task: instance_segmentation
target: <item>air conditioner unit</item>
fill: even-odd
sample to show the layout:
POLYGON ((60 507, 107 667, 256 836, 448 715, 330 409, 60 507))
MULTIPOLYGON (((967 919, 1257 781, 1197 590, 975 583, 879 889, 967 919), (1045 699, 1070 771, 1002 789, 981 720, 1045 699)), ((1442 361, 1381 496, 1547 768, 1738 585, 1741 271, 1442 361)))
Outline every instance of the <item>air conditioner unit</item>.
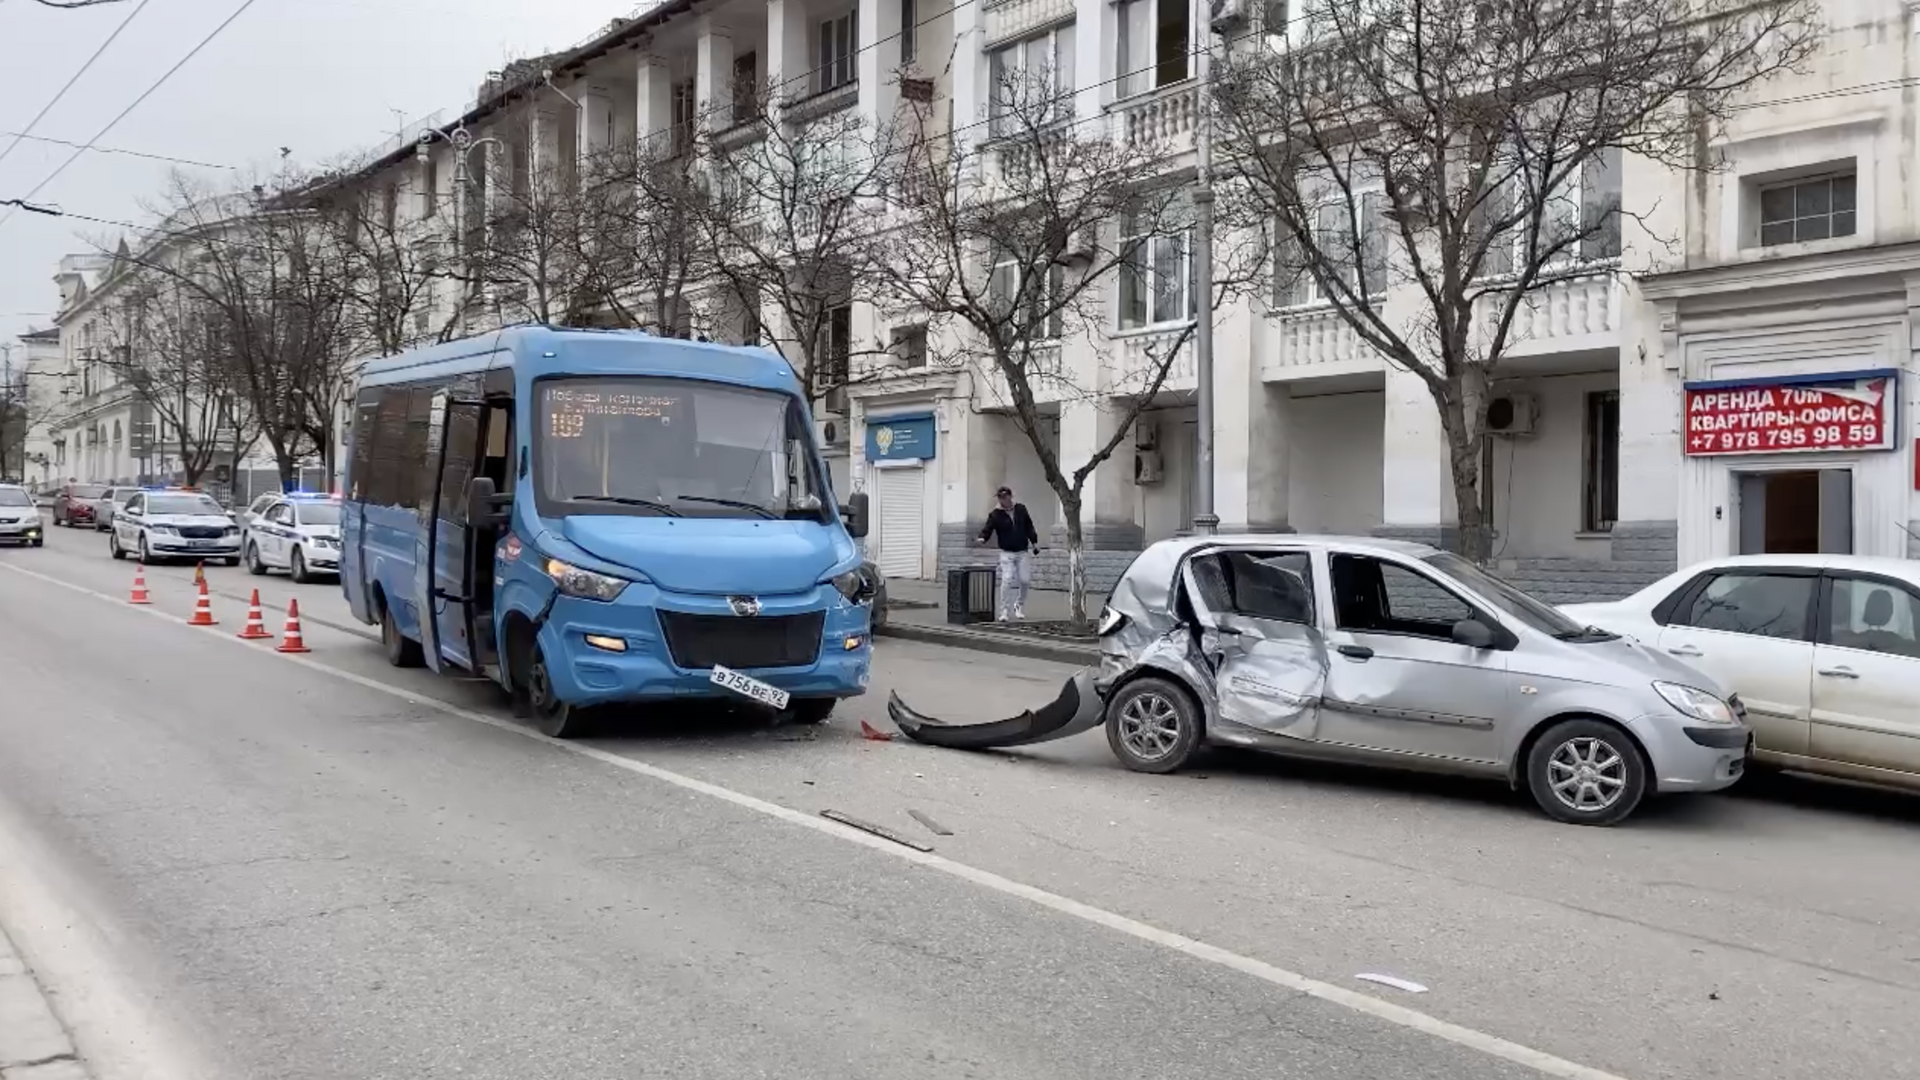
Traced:
POLYGON ((1537 398, 1533 394, 1514 393, 1495 396, 1488 403, 1486 414, 1487 431, 1492 434, 1502 436, 1530 435, 1534 433, 1538 412, 1537 398))
POLYGON ((820 442, 823 446, 830 447, 841 445, 845 442, 844 428, 838 420, 823 420, 817 422, 820 442))
POLYGON ((1158 441, 1159 433, 1157 424, 1145 421, 1138 421, 1135 426, 1135 448, 1140 451, 1156 451, 1158 447, 1158 441))
POLYGON ((1134 457, 1134 477, 1136 484, 1151 485, 1160 483, 1164 477, 1164 464, 1161 454, 1155 451, 1137 451, 1134 457))

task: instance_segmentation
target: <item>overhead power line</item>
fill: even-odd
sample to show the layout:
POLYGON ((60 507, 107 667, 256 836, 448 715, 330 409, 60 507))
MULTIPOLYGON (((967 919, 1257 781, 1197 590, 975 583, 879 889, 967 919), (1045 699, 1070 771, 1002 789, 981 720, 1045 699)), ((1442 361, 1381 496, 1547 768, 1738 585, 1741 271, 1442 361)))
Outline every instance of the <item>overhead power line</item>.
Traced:
MULTIPOLYGON (((254 4, 258 0, 243 0, 240 5, 186 54, 163 74, 64 162, 23 197, 23 201, 30 201, 63 173, 68 168, 168 81, 254 4)), ((0 217, 0 226, 12 218, 13 211, 5 217, 0 217)), ((141 0, 142 6, 149 0, 141 0)))
POLYGON ((13 140, 4 150, 0 150, 0 162, 4 160, 18 145, 21 140, 29 136, 41 121, 92 66, 148 4, 151 0, 140 0, 139 4, 124 18, 94 52, 22 130, 14 135, 13 140))
MULTIPOLYGON (((87 149, 94 153, 122 155, 203 168, 237 170, 236 166, 197 160, 156 153, 95 145, 87 149)), ((0 137, 12 137, 29 141, 76 148, 84 147, 84 144, 68 140, 22 133, 0 132, 0 137)))

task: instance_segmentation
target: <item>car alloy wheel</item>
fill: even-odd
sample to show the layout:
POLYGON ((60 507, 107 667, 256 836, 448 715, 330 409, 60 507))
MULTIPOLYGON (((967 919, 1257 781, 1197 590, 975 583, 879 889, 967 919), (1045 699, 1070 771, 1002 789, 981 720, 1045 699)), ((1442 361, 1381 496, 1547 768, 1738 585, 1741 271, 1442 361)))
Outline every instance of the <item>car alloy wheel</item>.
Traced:
POLYGON ((1641 802, 1649 787, 1649 768, 1638 747, 1625 732, 1611 724, 1592 719, 1572 719, 1555 724, 1533 744, 1526 761, 1528 787, 1537 804, 1551 817, 1571 824, 1612 825, 1628 817, 1641 802))
POLYGON ((267 572, 267 568, 262 560, 256 543, 250 540, 247 545, 245 555, 247 568, 252 576, 264 576, 267 572))
POLYGON ((1127 769, 1152 773, 1171 773, 1185 764, 1199 746, 1202 726, 1197 707, 1183 689, 1167 679, 1151 677, 1129 682, 1114 695, 1107 707, 1107 727, 1109 746, 1127 769))
POLYGON ((1549 757, 1547 765, 1551 790, 1562 805, 1581 813, 1603 812, 1619 801, 1627 786, 1625 756, 1600 738, 1587 736, 1569 739, 1557 746, 1549 757))
POLYGON ((148 540, 143 532, 139 540, 139 551, 141 562, 150 565, 154 562, 148 540))
POLYGON ((290 560, 290 576, 295 583, 307 583, 311 576, 303 553, 300 548, 295 547, 292 552, 290 560))

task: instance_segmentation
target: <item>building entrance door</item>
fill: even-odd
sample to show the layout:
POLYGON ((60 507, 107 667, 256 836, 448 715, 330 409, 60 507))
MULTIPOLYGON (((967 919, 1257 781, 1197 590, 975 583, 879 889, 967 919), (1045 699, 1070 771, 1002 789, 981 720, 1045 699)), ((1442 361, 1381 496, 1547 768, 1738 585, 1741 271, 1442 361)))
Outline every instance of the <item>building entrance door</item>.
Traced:
POLYGON ((1852 470, 1845 468, 1743 472, 1738 474, 1738 554, 1853 554, 1853 530, 1852 470))

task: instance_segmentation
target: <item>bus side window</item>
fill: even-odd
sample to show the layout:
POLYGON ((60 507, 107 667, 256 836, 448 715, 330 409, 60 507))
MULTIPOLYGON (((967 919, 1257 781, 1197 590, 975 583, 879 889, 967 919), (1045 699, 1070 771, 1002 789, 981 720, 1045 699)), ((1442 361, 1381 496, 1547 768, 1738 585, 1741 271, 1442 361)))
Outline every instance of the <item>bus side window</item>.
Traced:
POLYGON ((403 486, 409 473, 402 457, 403 442, 405 438, 409 395, 406 388, 389 387, 381 391, 375 421, 369 431, 370 454, 371 458, 364 501, 379 506, 402 505, 403 486))
POLYGON ((510 407, 494 406, 489 411, 487 418, 485 459, 478 473, 493 480, 497 490, 504 493, 512 491, 512 482, 509 476, 509 462, 512 446, 511 415, 510 407))
POLYGON ((378 430, 378 393, 368 393, 357 404, 350 434, 351 440, 350 480, 349 484, 350 498, 354 501, 364 501, 367 497, 373 463, 374 440, 378 430))

